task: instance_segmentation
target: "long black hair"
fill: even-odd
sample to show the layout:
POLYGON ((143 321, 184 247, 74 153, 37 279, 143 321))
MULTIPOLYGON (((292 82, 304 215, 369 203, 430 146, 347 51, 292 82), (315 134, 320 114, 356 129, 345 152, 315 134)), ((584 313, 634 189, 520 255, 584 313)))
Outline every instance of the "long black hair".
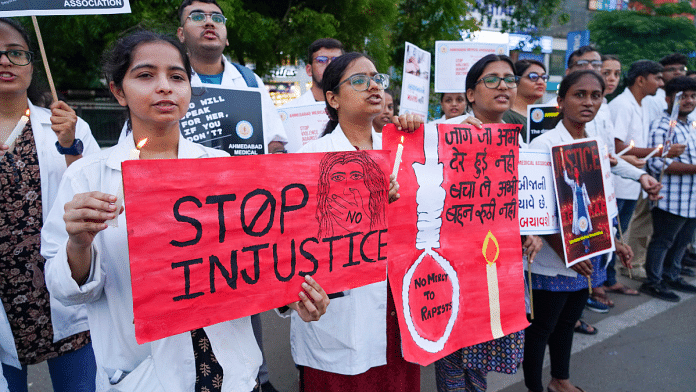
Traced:
POLYGON ((367 58, 371 60, 369 57, 361 53, 355 52, 349 52, 334 59, 325 69, 322 79, 323 92, 325 101, 327 101, 326 106, 327 113, 329 117, 329 121, 326 126, 322 136, 332 133, 338 124, 338 114, 337 110, 329 105, 327 99, 326 95, 328 91, 335 93, 338 91, 338 85, 345 74, 346 69, 356 60, 360 58, 367 58))
POLYGON ((38 72, 37 67, 34 66, 34 62, 36 58, 36 55, 31 38, 25 27, 19 22, 13 18, 0 17, 0 23, 3 23, 9 26, 18 32, 24 41, 29 51, 34 52, 34 56, 30 65, 33 67, 32 78, 31 82, 27 90, 27 98, 34 104, 47 107, 49 106, 51 102, 44 102, 47 98, 43 95, 47 91, 44 84, 41 81, 38 76, 38 72))

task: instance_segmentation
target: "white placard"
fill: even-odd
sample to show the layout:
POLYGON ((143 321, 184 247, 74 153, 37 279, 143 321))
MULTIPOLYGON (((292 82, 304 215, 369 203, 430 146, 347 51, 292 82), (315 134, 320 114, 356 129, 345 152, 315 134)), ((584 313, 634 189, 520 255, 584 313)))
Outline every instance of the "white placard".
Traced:
POLYGON ((286 145, 286 150, 291 153, 297 152, 303 146, 309 142, 319 138, 323 131, 329 119, 326 113, 326 102, 320 102, 318 103, 301 106, 285 106, 277 109, 282 121, 287 135, 288 141, 286 145))
POLYGON ((442 93, 452 92, 457 93, 466 91, 465 84, 468 72, 472 65, 477 61, 488 54, 509 55, 509 49, 507 44, 477 43, 458 41, 436 41, 435 68, 435 92, 442 93))
POLYGON ((431 58, 431 54, 406 41, 403 71, 400 105, 399 115, 412 113, 419 115, 425 121, 428 111, 429 97, 431 58))
POLYGON ((520 225, 520 231, 522 235, 534 234, 538 235, 560 233, 558 214, 553 183, 554 179, 551 163, 551 153, 538 150, 520 149, 518 170, 519 180, 518 186, 519 206, 518 213, 520 225))

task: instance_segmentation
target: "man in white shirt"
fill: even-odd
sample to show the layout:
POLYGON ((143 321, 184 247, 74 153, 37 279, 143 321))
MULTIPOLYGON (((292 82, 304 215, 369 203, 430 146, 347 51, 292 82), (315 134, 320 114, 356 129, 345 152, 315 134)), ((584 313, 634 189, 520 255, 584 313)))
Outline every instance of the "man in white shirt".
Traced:
MULTIPOLYGON (((639 60, 630 66, 626 79, 627 88, 609 104, 615 131, 616 151, 621 151, 629 145, 630 141, 634 141, 634 146, 623 158, 639 167, 643 167, 646 162, 642 159, 654 150, 647 147, 647 134, 650 127, 650 110, 648 106, 642 104, 644 98, 655 95, 664 84, 662 80, 662 72, 664 68, 658 63, 648 60, 639 60)), ((619 210, 619 217, 624 226, 631 219, 636 209, 635 223, 630 224, 628 232, 629 244, 634 250, 638 249, 638 254, 633 261, 633 277, 637 279, 645 278, 644 255, 640 250, 646 248, 649 235, 650 223, 645 221, 645 215, 649 214, 649 202, 642 195, 639 188, 635 184, 619 179, 616 183, 616 193, 619 210)), ((674 144, 668 153, 668 157, 680 156, 685 146, 674 144)), ((627 270, 622 270, 623 275, 628 275, 627 270)))
POLYGON ((306 74, 312 78, 312 87, 302 95, 296 99, 286 104, 285 106, 300 106, 325 101, 321 84, 324 71, 331 61, 335 58, 344 54, 344 45, 339 41, 332 38, 322 38, 313 42, 309 47, 306 68, 306 74))
POLYGON ((205 86, 238 90, 252 90, 261 92, 261 107, 265 149, 267 153, 284 152, 284 144, 288 142, 282 123, 271 98, 261 79, 254 74, 251 82, 257 86, 251 86, 243 72, 249 72, 236 67, 223 56, 224 49, 229 45, 225 23, 226 19, 223 15, 222 11, 215 0, 184 0, 180 6, 178 13, 180 25, 177 31, 178 38, 186 46, 194 73, 191 82, 193 87, 205 86))
MULTIPOLYGON (((312 78, 312 85, 309 90, 296 99, 287 103, 281 107, 280 111, 287 117, 287 113, 282 109, 312 105, 312 111, 319 112, 324 108, 319 108, 317 104, 325 101, 321 83, 323 78, 324 71, 333 59, 344 54, 344 48, 342 43, 336 39, 328 38, 322 38, 315 41, 309 46, 307 59, 306 70, 307 75, 312 78)), ((310 141, 320 137, 323 127, 317 132, 317 125, 321 125, 321 119, 315 120, 315 127, 310 130, 303 128, 304 124, 300 124, 286 120, 284 123, 288 139, 288 143, 285 148, 291 153, 297 152, 305 144, 310 141)), ((323 116, 323 125, 328 121, 328 115, 319 114, 315 114, 316 117, 323 116)))

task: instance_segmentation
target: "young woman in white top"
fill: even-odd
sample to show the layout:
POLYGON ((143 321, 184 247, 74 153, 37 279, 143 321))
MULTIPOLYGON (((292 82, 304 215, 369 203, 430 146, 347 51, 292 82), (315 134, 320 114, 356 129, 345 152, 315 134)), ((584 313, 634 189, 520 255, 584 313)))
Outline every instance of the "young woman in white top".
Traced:
MULTIPOLYGON (((292 353, 296 364, 300 366, 300 392, 320 392, 420 391, 420 367, 405 361, 401 354, 400 338, 394 304, 388 289, 387 280, 347 291, 343 297, 335 298, 325 316, 317 323, 301 323, 296 315, 292 315, 291 333, 292 353)), ((382 111, 385 89, 388 85, 389 75, 379 74, 371 60, 362 54, 354 52, 335 58, 325 70, 322 83, 330 120, 322 137, 305 145, 300 152, 352 151, 357 164, 361 159, 361 150, 382 149, 382 136, 373 129, 373 120, 382 111)), ((401 116, 399 127, 407 129, 416 129, 420 125, 416 115, 401 116)), ((398 185, 392 180, 389 193, 391 201, 397 198, 398 185)))
MULTIPOLYGON (((149 139, 141 151, 140 159, 165 159, 219 157, 228 154, 187 141, 180 133, 179 122, 189 108, 191 67, 187 55, 179 43, 170 37, 146 31, 140 31, 119 40, 105 56, 104 67, 109 87, 120 104, 128 108, 132 133, 114 147, 73 164, 63 177, 57 199, 42 233, 45 245, 42 251, 47 260, 46 275, 49 292, 65 304, 87 304, 97 366, 97 385, 99 390, 187 392, 209 390, 248 392, 259 388, 256 379, 261 357, 248 317, 221 323, 140 345, 135 340, 125 214, 116 210, 114 194, 121 179, 121 165, 135 145, 134 140, 149 139), (118 228, 108 227, 105 221, 118 217, 118 228)), ((311 278, 302 284, 301 300, 290 305, 305 320, 317 320, 325 311, 329 298, 311 278)))
POLYGON ((0 232, 0 255, 3 264, 0 270, 0 299, 3 303, 2 330, 12 330, 11 339, 0 344, 0 359, 11 391, 27 391, 27 366, 47 361, 54 391, 94 391, 95 366, 85 307, 65 307, 50 296, 44 281, 44 259, 40 253, 40 231, 56 196, 59 181, 66 168, 81 157, 100 150, 88 126, 64 101, 53 102, 50 110, 33 105, 41 98, 37 86, 29 36, 23 26, 13 19, 0 18, 0 219, 3 223, 0 232), (11 151, 5 143, 10 134, 27 112, 29 121, 21 128, 11 151))

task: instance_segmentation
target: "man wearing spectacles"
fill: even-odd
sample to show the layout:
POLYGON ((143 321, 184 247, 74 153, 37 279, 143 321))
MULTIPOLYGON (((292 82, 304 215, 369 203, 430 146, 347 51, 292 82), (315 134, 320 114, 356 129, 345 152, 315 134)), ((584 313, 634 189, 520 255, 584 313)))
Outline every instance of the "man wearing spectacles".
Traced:
POLYGON ((593 70, 599 72, 601 68, 602 64, 601 56, 599 52, 591 46, 586 45, 573 52, 568 59, 568 66, 566 69, 566 76, 573 72, 581 70, 593 70))
POLYGON ((208 86, 217 88, 247 90, 251 88, 261 93, 261 109, 265 149, 267 153, 284 152, 284 146, 287 140, 281 120, 270 96, 261 79, 251 71, 228 61, 222 52, 229 44, 227 37, 226 19, 216 0, 184 0, 180 6, 178 12, 180 26, 177 31, 178 38, 186 46, 194 73, 191 80, 192 87, 208 86))
MULTIPOLYGON (((305 66, 307 75, 312 78, 312 85, 310 89, 299 97, 285 104, 281 107, 294 107, 312 105, 325 101, 321 84, 324 71, 333 59, 344 54, 344 45, 339 41, 332 38, 321 38, 313 42, 309 47, 305 66)), ((296 129, 292 124, 288 124, 286 128, 286 132, 288 139, 287 150, 291 153, 297 152, 303 145, 309 141, 306 135, 303 137, 300 129, 296 129)), ((328 122, 328 116, 326 116, 326 122, 328 122)))

